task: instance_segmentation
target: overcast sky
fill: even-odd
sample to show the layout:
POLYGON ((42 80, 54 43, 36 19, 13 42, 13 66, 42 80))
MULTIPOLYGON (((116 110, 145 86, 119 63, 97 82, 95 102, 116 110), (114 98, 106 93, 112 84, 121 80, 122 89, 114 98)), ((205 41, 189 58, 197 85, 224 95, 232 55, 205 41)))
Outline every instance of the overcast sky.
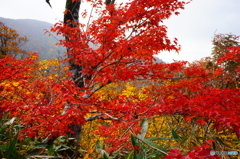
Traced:
MULTIPOLYGON (((168 34, 171 38, 175 37, 179 39, 179 44, 183 47, 179 55, 175 53, 162 53, 158 56, 165 61, 170 62, 174 59, 177 60, 185 60, 190 61, 199 60, 203 57, 210 56, 212 46, 211 41, 215 33, 232 33, 240 36, 240 22, 239 18, 240 14, 240 0, 193 0, 190 4, 186 5, 185 9, 180 11, 181 13, 180 15, 171 17, 168 21, 165 22, 168 28, 168 34)), ((16 19, 34 19, 48 22, 53 23, 57 22, 63 19, 63 13, 65 6, 66 0, 50 0, 53 8, 51 9, 44 0, 0 0, 0 17, 16 19)))

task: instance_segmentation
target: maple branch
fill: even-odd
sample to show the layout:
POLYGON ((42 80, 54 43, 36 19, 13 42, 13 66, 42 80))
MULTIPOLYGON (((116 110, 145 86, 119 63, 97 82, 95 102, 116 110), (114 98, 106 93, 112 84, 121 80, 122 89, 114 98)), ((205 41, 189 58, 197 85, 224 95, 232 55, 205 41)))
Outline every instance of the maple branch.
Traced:
POLYGON ((92 90, 90 95, 94 94, 94 93, 102 88, 107 85, 111 83, 111 82, 106 83, 108 84, 103 85, 103 84, 99 86, 99 87, 92 90))
POLYGON ((115 52, 112 51, 108 53, 103 60, 98 63, 91 68, 96 68, 101 64, 105 62, 103 61, 105 61, 115 52))
POLYGON ((82 74, 81 75, 81 76, 75 79, 74 82, 74 83, 78 83, 79 81, 84 80, 82 79, 86 76, 82 74))
POLYGON ((100 112, 95 110, 93 111, 89 111, 89 113, 100 113, 100 112))
POLYGON ((134 32, 136 27, 135 25, 132 29, 131 33, 127 36, 129 37, 126 37, 126 40, 128 40, 134 32))
MULTIPOLYGON (((13 74, 3 79, 0 82, 4 81, 4 80, 8 80, 9 78, 13 77, 15 74, 19 73, 21 71, 21 69, 19 69, 13 73, 13 74)), ((23 70, 23 69, 22 70, 23 70)))
MULTIPOLYGON (((176 80, 185 79, 198 78, 202 78, 207 77, 203 75, 201 76, 194 76, 190 77, 192 76, 177 77, 164 77, 164 79, 171 79, 176 80)), ((148 74, 138 74, 141 76, 157 77, 160 75, 148 74)), ((141 80, 146 80, 144 79, 138 79, 141 80)))
POLYGON ((47 81, 48 87, 50 91, 50 100, 48 104, 49 107, 53 102, 53 91, 51 86, 50 85, 49 81, 47 81))
MULTIPOLYGON (((90 82, 88 83, 92 83, 94 78, 99 74, 99 72, 108 67, 112 65, 116 64, 115 68, 113 69, 116 70, 117 65, 121 64, 119 63, 128 64, 135 64, 141 62, 140 60, 136 61, 124 62, 120 62, 123 58, 121 57, 120 59, 107 65, 103 67, 98 69, 99 70, 95 71, 95 76, 94 74, 90 82)), ((90 97, 91 95, 105 86, 113 82, 109 80, 107 84, 103 85, 103 84, 97 88, 93 89, 89 95, 87 97, 87 95, 85 96, 84 94, 84 98, 90 97)), ((92 69, 96 67, 102 63, 104 62, 99 62, 98 64, 92 67, 92 69)), ((82 76, 76 79, 76 81, 81 80, 79 79, 84 78, 85 75, 82 76)), ((109 55, 108 53, 108 57, 107 56, 104 60, 109 57, 113 52, 112 51, 109 55)), ((94 86, 95 85, 97 84, 93 84, 93 88, 94 86)))
MULTIPOLYGON (((140 22, 136 25, 132 27, 132 31, 131 32, 126 39, 126 40, 130 41, 130 39, 129 39, 135 31, 137 27, 138 31, 140 27, 138 27, 142 25, 148 20, 150 19, 148 18, 150 18, 154 15, 150 15, 150 17, 146 18, 145 20, 139 21, 140 22)), ((135 37, 136 37, 145 32, 147 29, 145 29, 143 30, 134 36, 135 37)))
MULTIPOLYGON (((98 114, 100 115, 93 116, 86 119, 84 120, 88 121, 92 121, 98 119, 107 120, 111 120, 112 119, 114 118, 108 117, 110 118, 105 118, 101 116, 103 114, 98 114)), ((118 120, 119 119, 115 119, 115 117, 114 120, 118 120)))
POLYGON ((88 30, 91 17, 95 4, 95 2, 94 2, 92 7, 90 13, 87 24, 86 28, 86 32, 88 30))
MULTIPOLYGON (((119 120, 119 118, 114 117, 110 115, 107 113, 101 113, 87 118, 84 120, 88 121, 92 121, 97 119, 108 120, 119 120), (104 115, 109 116, 106 118, 101 116, 104 115)), ((94 110, 93 112, 95 112, 94 110)))
POLYGON ((92 121, 97 119, 101 119, 100 118, 102 114, 98 114, 93 116, 92 116, 85 119, 87 121, 92 121))
POLYGON ((105 113, 102 115, 105 115, 109 117, 111 119, 115 120, 119 120, 119 118, 114 117, 108 114, 109 113, 105 113))
POLYGON ((126 133, 131 129, 133 129, 131 128, 135 125, 134 124, 133 122, 122 134, 120 138, 123 138, 121 137, 125 136, 126 133))
POLYGON ((127 66, 128 67, 137 63, 140 63, 142 61, 140 60, 135 60, 137 61, 132 61, 126 62, 128 61, 124 62, 123 61, 121 62, 122 61, 117 61, 110 63, 107 65, 99 69, 98 72, 99 72, 104 69, 112 65, 116 64, 120 65, 118 64, 126 64, 127 66))
POLYGON ((44 34, 48 34, 48 36, 52 36, 53 38, 59 42, 61 40, 57 38, 53 33, 46 29, 43 30, 45 31, 44 34))
POLYGON ((149 111, 149 109, 150 111, 153 106, 154 108, 154 103, 155 103, 157 99, 154 99, 154 100, 147 110, 146 110, 143 112, 135 115, 139 116, 143 115, 149 111))
MULTIPOLYGON (((101 67, 99 65, 103 64, 106 59, 111 56, 114 52, 113 51, 109 53, 103 60, 99 62, 95 65, 91 67, 91 70, 95 72, 95 75, 92 75, 92 78, 89 83, 92 83, 94 78, 97 76, 100 71, 108 66, 110 65, 108 65, 106 66, 97 70, 98 71, 94 71, 96 68, 101 67)), ((82 78, 85 76, 81 77, 82 78)))
POLYGON ((102 84, 97 88, 93 88, 95 89, 91 90, 90 94, 85 94, 81 97, 86 98, 87 98, 91 97, 94 93, 102 88, 107 85, 111 83, 110 79, 107 84, 102 84))

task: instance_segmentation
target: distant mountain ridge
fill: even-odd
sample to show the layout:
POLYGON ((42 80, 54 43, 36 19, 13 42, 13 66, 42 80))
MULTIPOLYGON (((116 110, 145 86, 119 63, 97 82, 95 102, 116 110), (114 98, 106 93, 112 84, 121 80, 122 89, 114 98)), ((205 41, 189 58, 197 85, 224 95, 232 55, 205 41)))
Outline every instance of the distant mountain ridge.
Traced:
POLYGON ((56 58, 56 57, 63 56, 66 51, 66 49, 61 46, 54 45, 59 41, 57 40, 63 39, 63 37, 59 36, 49 36, 46 34, 44 34, 44 29, 45 29, 49 30, 52 25, 53 27, 53 24, 47 22, 30 19, 12 19, 4 18, 0 17, 0 21, 2 22, 9 27, 17 31, 20 36, 26 36, 28 40, 28 42, 23 46, 21 48, 27 51, 34 52, 36 52, 40 54, 40 60, 56 58))
MULTIPOLYGON (((62 57, 64 56, 64 52, 66 52, 66 49, 61 46, 57 45, 54 45, 59 41, 57 40, 63 39, 63 37, 54 35, 54 38, 53 36, 49 36, 46 34, 44 34, 46 28, 48 31, 52 25, 53 27, 53 24, 47 22, 30 19, 12 19, 4 18, 0 17, 0 22, 2 22, 9 27, 17 31, 20 36, 26 36, 28 40, 28 42, 23 46, 21 48, 27 51, 40 53, 39 54, 40 56, 40 60, 50 59, 62 57)), ((166 63, 166 62, 156 56, 154 56, 156 60, 155 63, 166 63)), ((90 43, 89 45, 95 49, 99 47, 90 43)))

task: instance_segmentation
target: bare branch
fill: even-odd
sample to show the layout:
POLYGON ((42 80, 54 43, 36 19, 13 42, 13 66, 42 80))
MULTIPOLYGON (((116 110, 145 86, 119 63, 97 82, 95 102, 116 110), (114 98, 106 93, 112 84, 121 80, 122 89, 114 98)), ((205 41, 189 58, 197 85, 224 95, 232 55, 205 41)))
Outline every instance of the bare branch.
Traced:
POLYGON ((92 121, 98 119, 100 119, 102 114, 97 114, 97 115, 89 117, 84 120, 88 121, 92 121))
MULTIPOLYGON (((88 121, 92 121, 97 119, 108 120, 119 120, 119 118, 114 117, 110 115, 107 113, 99 113, 99 114, 89 117, 84 120, 88 121), (109 116, 107 118, 102 116, 104 115, 109 116)), ((93 113, 95 112, 94 110, 93 113)))

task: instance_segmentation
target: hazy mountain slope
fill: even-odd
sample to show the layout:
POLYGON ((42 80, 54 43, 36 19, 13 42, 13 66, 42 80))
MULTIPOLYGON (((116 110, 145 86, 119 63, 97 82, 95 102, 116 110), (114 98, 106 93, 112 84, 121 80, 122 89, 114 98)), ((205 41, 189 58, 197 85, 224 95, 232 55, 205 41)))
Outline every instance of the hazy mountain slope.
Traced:
POLYGON ((44 34, 44 29, 50 29, 50 28, 53 24, 46 22, 36 20, 28 19, 9 19, 0 17, 0 21, 4 23, 9 27, 16 30, 20 35, 21 36, 25 36, 29 39, 28 40, 27 44, 22 47, 24 50, 34 52, 38 52, 40 55, 41 60, 44 59, 55 58, 56 56, 63 55, 65 51, 66 50, 62 47, 54 45, 59 41, 57 39, 59 39, 63 38, 58 35, 56 40, 54 37, 44 34))
MULTIPOLYGON (((52 24, 47 22, 29 19, 9 19, 0 17, 0 21, 4 23, 9 27, 13 29, 17 30, 20 35, 21 36, 25 36, 29 39, 28 40, 27 44, 22 47, 24 50, 34 52, 38 52, 40 55, 40 60, 47 59, 55 58, 61 56, 63 56, 66 51, 66 49, 60 46, 54 45, 59 41, 56 39, 60 39, 64 37, 59 36, 55 36, 56 38, 52 36, 48 36, 47 34, 44 34, 44 29, 50 29, 50 27, 54 25, 52 24)), ((159 59, 156 55, 155 57, 156 61, 154 62, 159 63, 166 63, 161 59, 159 59)), ((90 43, 89 45, 95 49, 99 47, 90 43)))

